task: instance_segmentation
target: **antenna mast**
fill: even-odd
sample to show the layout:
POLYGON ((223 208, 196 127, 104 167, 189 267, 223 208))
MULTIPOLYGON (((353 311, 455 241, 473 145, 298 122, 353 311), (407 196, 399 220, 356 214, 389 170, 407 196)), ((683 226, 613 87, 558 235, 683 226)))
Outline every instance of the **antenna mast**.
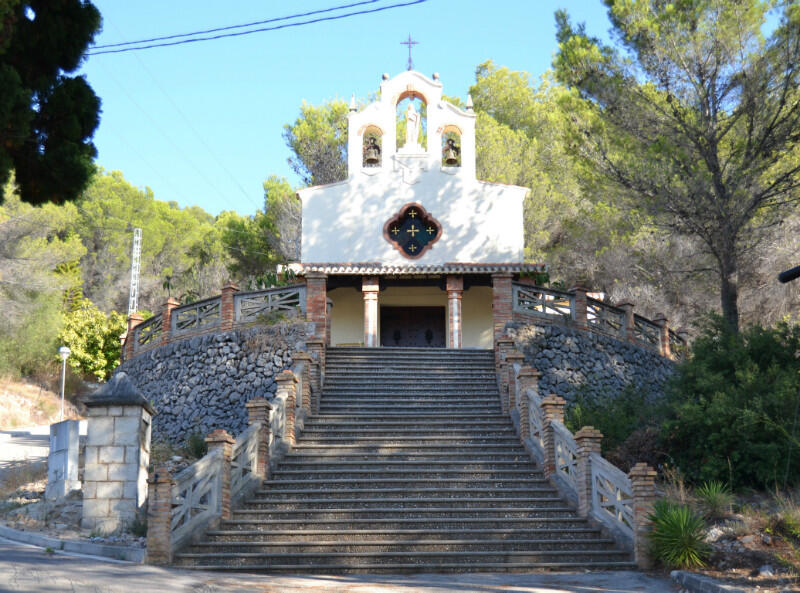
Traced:
POLYGON ((142 234, 142 228, 134 228, 131 262, 131 274, 129 300, 128 315, 129 316, 136 312, 138 308, 139 277, 142 234))

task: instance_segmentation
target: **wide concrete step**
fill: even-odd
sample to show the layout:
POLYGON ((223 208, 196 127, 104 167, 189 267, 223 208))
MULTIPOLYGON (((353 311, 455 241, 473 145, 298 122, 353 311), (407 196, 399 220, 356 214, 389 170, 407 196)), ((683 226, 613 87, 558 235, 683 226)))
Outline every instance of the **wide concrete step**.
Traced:
POLYGON ((406 372, 389 372, 382 369, 366 369, 362 367, 348 368, 333 367, 327 366, 325 376, 326 385, 333 382, 360 382, 378 379, 386 383, 400 382, 405 383, 415 380, 434 380, 447 382, 451 381, 490 382, 496 385, 496 372, 493 367, 485 369, 471 367, 462 369, 445 368, 441 369, 421 369, 413 374, 413 378, 406 372))
POLYGON ((410 466, 415 467, 420 464, 452 462, 462 464, 504 463, 517 462, 530 463, 524 450, 515 452, 500 451, 496 452, 459 452, 455 451, 441 452, 432 451, 358 452, 320 452, 316 453, 294 452, 287 454, 284 458, 282 468, 287 464, 303 463, 308 464, 356 464, 386 462, 393 464, 406 461, 410 466))
POLYGON ((560 499, 553 488, 507 488, 503 489, 474 487, 470 488, 428 488, 419 486, 415 488, 350 488, 332 489, 304 488, 286 489, 264 488, 257 490, 249 501, 259 501, 263 499, 278 501, 292 500, 297 498, 304 497, 337 501, 355 499, 369 499, 375 497, 383 497, 388 500, 398 497, 452 500, 457 499, 479 499, 490 498, 494 500, 506 498, 528 497, 545 500, 551 500, 560 499))
POLYGON ((528 455, 521 445, 509 441, 502 443, 451 443, 445 442, 437 443, 429 440, 400 443, 391 443, 384 441, 372 444, 311 444, 304 440, 292 448, 292 455, 319 455, 323 456, 336 455, 365 455, 398 453, 421 454, 462 454, 485 453, 515 455, 528 455))
POLYGON ((342 433, 332 433, 325 435, 316 430, 312 439, 307 433, 303 433, 299 444, 294 448, 307 447, 334 447, 343 446, 348 447, 377 446, 381 445, 398 447, 411 446, 434 447, 440 446, 481 447, 497 447, 516 446, 519 441, 512 436, 489 435, 479 436, 444 435, 428 437, 416 436, 409 436, 349 435, 342 433))
POLYGON ((423 510, 441 508, 461 510, 486 508, 494 506, 512 508, 564 509, 564 502, 558 497, 533 497, 529 496, 519 497, 504 496, 500 497, 460 497, 456 498, 408 496, 371 498, 367 496, 337 499, 325 496, 319 497, 308 496, 282 499, 270 496, 249 499, 241 510, 288 511, 292 510, 305 511, 320 509, 335 509, 339 510, 356 509, 362 510, 381 509, 389 507, 398 509, 416 509, 423 510))
POLYGON ((568 519, 574 516, 575 511, 568 507, 539 508, 541 507, 489 506, 484 505, 467 508, 458 508, 445 506, 435 507, 406 507, 392 506, 369 508, 357 508, 277 509, 238 509, 232 512, 233 519, 252 518, 264 520, 290 520, 306 522, 314 522, 324 520, 337 520, 344 521, 360 519, 367 520, 382 520, 395 518, 399 520, 422 519, 435 519, 459 521, 463 518, 482 519, 497 517, 505 520, 527 518, 551 518, 568 519))
POLYGON ((440 414, 423 416, 418 415, 414 418, 414 422, 410 422, 407 416, 394 414, 390 415, 360 415, 357 421, 352 416, 345 414, 328 414, 312 416, 306 419, 305 426, 326 427, 340 426, 344 428, 353 429, 358 427, 387 426, 411 430, 434 430, 438 428, 455 428, 468 431, 482 428, 503 429, 511 430, 512 426, 509 420, 500 418, 495 414, 478 417, 470 415, 444 415, 440 414))
POLYGON ((355 403, 351 404, 330 405, 325 403, 320 403, 320 412, 327 414, 353 414, 358 415, 387 413, 385 414, 412 416, 416 414, 430 414, 448 412, 455 414, 469 414, 480 415, 492 413, 500 410, 500 404, 490 405, 449 404, 443 405, 432 404, 428 405, 421 404, 413 405, 407 405, 401 401, 391 407, 383 406, 375 406, 355 403))
POLYGON ((459 391, 454 391, 450 393, 438 393, 427 391, 414 392, 406 388, 402 395, 396 394, 387 394, 373 386, 372 391, 359 393, 351 390, 343 390, 339 393, 329 392, 323 394, 321 399, 322 403, 350 403, 354 402, 392 405, 400 401, 407 403, 421 402, 426 403, 478 403, 495 402, 498 398, 495 392, 478 392, 470 394, 459 391))
POLYGON ((305 467, 294 469, 286 469, 282 467, 272 473, 273 479, 325 479, 333 477, 350 480, 370 480, 376 482, 384 482, 389 479, 402 479, 410 481, 443 479, 448 478, 462 480, 481 480, 485 479, 506 480, 516 480, 522 478, 542 478, 543 474, 539 470, 529 469, 506 468, 500 469, 482 467, 478 468, 463 467, 459 468, 418 469, 410 468, 394 468, 390 469, 377 467, 359 468, 338 468, 330 467, 323 469, 312 469, 305 467))
POLYGON ((459 529, 541 529, 555 530, 585 528, 589 525, 586 520, 573 516, 512 517, 494 516, 468 517, 464 516, 439 518, 430 516, 420 517, 390 517, 368 518, 361 517, 331 518, 315 518, 313 523, 293 518, 279 519, 265 519, 252 514, 237 515, 224 523, 224 529, 245 530, 278 531, 287 529, 296 530, 339 530, 354 529, 383 530, 430 529, 434 530, 459 529))
POLYGON ((279 472, 289 472, 293 470, 300 470, 309 472, 318 471, 330 471, 359 472, 363 471, 384 472, 392 472, 402 470, 409 472, 432 471, 445 471, 467 473, 478 471, 507 471, 514 470, 531 472, 535 469, 531 461, 525 460, 480 460, 470 459, 446 461, 435 459, 396 460, 382 459, 354 460, 349 461, 334 459, 329 460, 288 458, 279 465, 279 472))
MULTIPOLYGON (((365 478, 322 477, 306 475, 302 478, 281 476, 275 477, 273 473, 272 479, 264 480, 264 489, 258 490, 261 495, 282 490, 317 489, 324 491, 344 490, 399 489, 405 491, 421 491, 419 480, 405 476, 401 477, 382 477, 369 476, 365 478)), ((485 474, 480 476, 435 478, 427 476, 423 485, 437 490, 444 489, 452 491, 493 489, 502 490, 517 488, 525 488, 532 492, 537 491, 555 492, 543 475, 524 477, 514 473, 503 477, 494 478, 485 474)))

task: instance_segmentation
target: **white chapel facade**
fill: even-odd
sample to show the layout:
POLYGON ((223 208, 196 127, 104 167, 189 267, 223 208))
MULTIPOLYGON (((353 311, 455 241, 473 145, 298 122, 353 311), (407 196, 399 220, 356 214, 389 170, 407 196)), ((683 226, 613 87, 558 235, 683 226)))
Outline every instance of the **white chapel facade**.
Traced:
POLYGON ((302 206, 302 234, 301 261, 290 266, 306 280, 308 317, 318 338, 331 346, 493 348, 511 314, 511 279, 543 270, 542 266, 524 263, 523 203, 528 188, 476 180, 475 117, 469 98, 464 110, 443 99, 438 74, 432 79, 412 70, 391 78, 384 74, 378 99, 359 111, 352 102, 348 122, 348 177, 345 181, 298 190, 302 206), (406 137, 397 139, 398 104, 409 98, 404 112, 406 137), (414 102, 425 106, 416 110, 414 102))

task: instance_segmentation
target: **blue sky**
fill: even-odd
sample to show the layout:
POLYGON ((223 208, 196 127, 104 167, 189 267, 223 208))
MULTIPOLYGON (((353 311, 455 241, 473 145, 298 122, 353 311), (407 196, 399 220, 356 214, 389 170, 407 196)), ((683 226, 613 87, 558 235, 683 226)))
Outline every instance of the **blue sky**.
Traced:
MULTIPOLYGON (((477 65, 488 59, 514 70, 525 70, 537 77, 549 68, 556 45, 553 12, 566 7, 575 21, 586 21, 590 33, 604 36, 609 26, 601 0, 530 0, 523 2, 480 2, 469 0, 429 0, 424 3, 346 19, 226 39, 88 58, 81 70, 102 100, 101 124, 93 139, 98 149, 97 163, 108 170, 120 170, 134 186, 149 186, 160 200, 174 200, 182 206, 197 205, 214 214, 227 209, 250 215, 263 206, 262 181, 271 174, 286 176, 294 186, 299 182, 287 163, 289 152, 282 137, 283 124, 296 120, 302 100, 317 104, 331 98, 364 97, 377 90, 383 72, 394 76, 406 68, 407 48, 400 44, 410 33, 419 43, 412 52, 415 69, 427 75, 439 71, 446 94, 465 98, 477 65)), ((279 17, 349 3, 345 0, 321 0, 285 3, 236 0, 225 2, 202 0, 139 1, 93 0, 104 17, 103 32, 95 39, 98 45, 162 36, 279 17)), ((390 5, 404 0, 382 0, 365 8, 390 5)))

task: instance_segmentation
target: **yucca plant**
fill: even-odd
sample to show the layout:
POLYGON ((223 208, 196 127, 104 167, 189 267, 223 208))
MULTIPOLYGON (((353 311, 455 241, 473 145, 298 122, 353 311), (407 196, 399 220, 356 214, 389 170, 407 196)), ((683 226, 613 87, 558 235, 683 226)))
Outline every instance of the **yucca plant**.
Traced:
POLYGON ((728 486, 722 482, 714 480, 706 482, 694 491, 696 496, 699 509, 704 516, 710 520, 718 519, 726 517, 730 513, 734 498, 728 486))
POLYGON ((654 556, 660 563, 669 568, 684 568, 703 567, 710 551, 710 547, 704 542, 705 528, 705 523, 702 517, 695 514, 687 505, 677 505, 665 500, 656 501, 653 512, 649 517, 652 522, 652 530, 650 537, 654 556))

